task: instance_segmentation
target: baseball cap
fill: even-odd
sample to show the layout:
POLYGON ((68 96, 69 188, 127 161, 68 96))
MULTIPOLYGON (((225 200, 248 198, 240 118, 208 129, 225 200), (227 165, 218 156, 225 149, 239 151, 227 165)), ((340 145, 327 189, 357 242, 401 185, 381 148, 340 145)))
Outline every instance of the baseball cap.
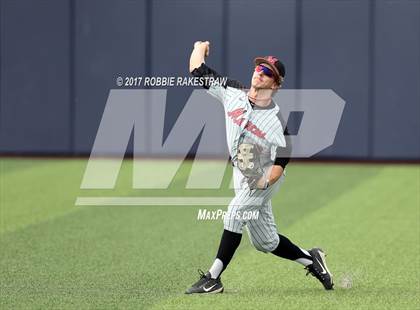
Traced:
POLYGON ((256 57, 254 60, 255 65, 264 64, 268 65, 271 68, 275 75, 276 82, 280 85, 280 80, 282 80, 285 76, 285 67, 283 63, 277 58, 273 56, 266 56, 264 57, 256 57))

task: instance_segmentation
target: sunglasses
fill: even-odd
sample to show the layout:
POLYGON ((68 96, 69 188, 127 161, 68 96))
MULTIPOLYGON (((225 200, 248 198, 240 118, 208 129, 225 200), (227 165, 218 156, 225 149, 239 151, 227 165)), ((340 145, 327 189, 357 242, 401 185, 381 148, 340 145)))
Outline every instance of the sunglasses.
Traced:
POLYGON ((269 77, 274 77, 274 74, 272 70, 267 67, 266 67, 262 65, 257 65, 255 69, 256 72, 260 72, 263 71, 263 74, 269 77))

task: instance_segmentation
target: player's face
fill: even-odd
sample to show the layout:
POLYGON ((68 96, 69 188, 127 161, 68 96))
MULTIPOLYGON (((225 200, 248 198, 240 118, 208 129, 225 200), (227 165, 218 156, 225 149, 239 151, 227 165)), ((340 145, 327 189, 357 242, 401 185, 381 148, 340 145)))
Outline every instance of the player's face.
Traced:
POLYGON ((251 83, 252 87, 259 89, 270 88, 276 88, 276 85, 272 71, 269 67, 263 64, 259 64, 261 65, 256 66, 253 74, 251 83))

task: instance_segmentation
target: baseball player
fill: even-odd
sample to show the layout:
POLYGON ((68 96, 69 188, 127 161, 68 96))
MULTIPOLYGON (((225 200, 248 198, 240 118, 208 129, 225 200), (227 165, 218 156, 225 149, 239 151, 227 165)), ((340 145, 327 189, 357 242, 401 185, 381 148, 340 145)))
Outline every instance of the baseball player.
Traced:
MULTIPOLYGON (((273 102, 272 97, 281 87, 285 76, 285 67, 275 56, 254 58, 255 67, 248 93, 239 82, 227 79, 225 83, 213 83, 205 86, 210 94, 223 103, 225 114, 227 143, 233 167, 235 196, 230 203, 224 219, 224 229, 217 254, 213 264, 206 273, 200 270, 200 279, 186 290, 186 294, 201 293, 222 293, 224 289, 221 279, 221 274, 227 267, 240 243, 243 229, 246 228, 251 242, 257 250, 297 262, 305 266, 307 273, 317 278, 327 290, 333 289, 332 275, 327 267, 324 252, 318 248, 307 250, 300 248, 283 235, 278 234, 272 211, 271 198, 278 190, 285 177, 284 170, 289 160, 286 154, 288 147, 279 114, 279 107, 273 102), (250 218, 241 215, 248 211, 258 211, 258 217, 250 218)), ((189 69, 192 75, 196 77, 217 79, 222 77, 205 64, 205 59, 209 54, 209 42, 196 41, 191 55, 189 69)))

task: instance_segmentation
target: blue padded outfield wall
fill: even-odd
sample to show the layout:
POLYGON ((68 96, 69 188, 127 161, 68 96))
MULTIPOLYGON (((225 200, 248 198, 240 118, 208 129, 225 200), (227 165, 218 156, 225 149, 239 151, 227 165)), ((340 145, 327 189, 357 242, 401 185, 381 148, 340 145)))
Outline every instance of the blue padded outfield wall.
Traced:
MULTIPOLYGON (((346 104, 334 145, 317 154, 319 158, 390 160, 420 160, 420 0, 278 0, 258 1, 236 0, 207 0, 203 1, 175 0, 0 0, 0 55, 1 59, 0 108, 0 154, 43 154, 84 155, 90 153, 110 89, 115 88, 115 77, 120 76, 188 76, 188 61, 194 40, 207 40, 211 41, 211 56, 207 63, 223 74, 248 84, 253 69, 252 60, 255 56, 271 54, 279 56, 286 65, 287 73, 284 89, 332 89, 345 100, 346 104)), ((169 133, 193 88, 170 88, 168 92, 164 133, 169 133)))

